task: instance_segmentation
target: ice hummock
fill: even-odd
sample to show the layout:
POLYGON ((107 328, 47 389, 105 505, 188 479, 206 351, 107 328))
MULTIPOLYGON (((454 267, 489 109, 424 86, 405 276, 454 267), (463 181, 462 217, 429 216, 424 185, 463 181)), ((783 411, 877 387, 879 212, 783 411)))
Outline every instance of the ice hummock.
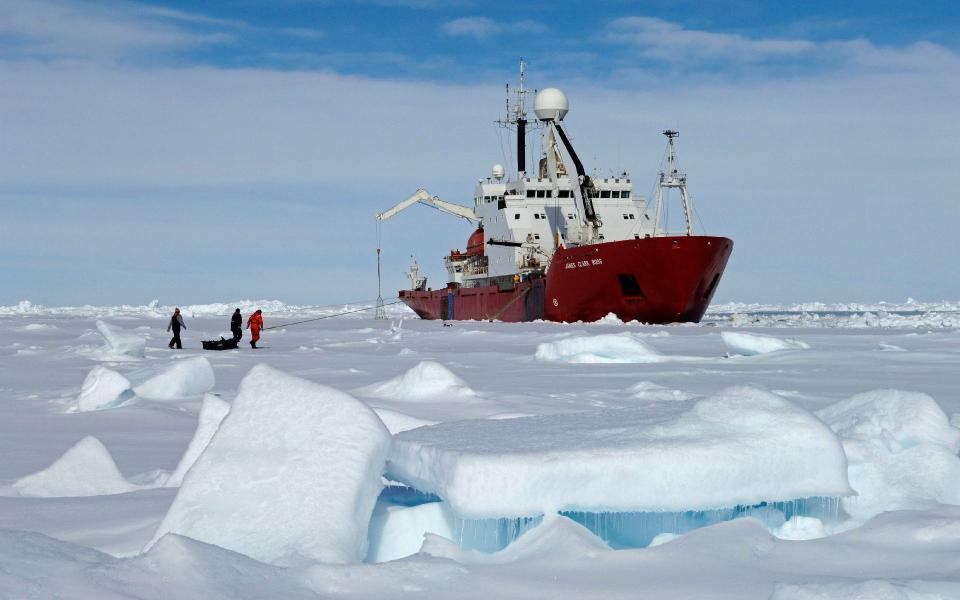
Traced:
POLYGON ((230 410, 230 404, 216 396, 211 394, 206 394, 200 409, 197 428, 183 456, 175 469, 164 482, 164 487, 177 487, 181 485, 185 475, 206 448, 226 416, 230 410))
POLYGON ((131 382, 124 376, 116 371, 97 365, 89 372, 84 381, 79 394, 70 408, 70 412, 83 412, 107 409, 121 406, 134 398, 134 394, 131 388, 131 382))
POLYGON ((369 386, 361 391, 365 394, 374 397, 397 400, 405 400, 410 401, 440 399, 466 399, 476 396, 476 392, 469 387, 463 380, 442 364, 432 361, 422 361, 404 373, 386 381, 369 386))
POLYGON ((659 353, 643 341, 639 335, 627 332, 618 334, 608 334, 572 337, 539 344, 535 354, 536 359, 549 362, 584 363, 652 363, 661 362, 663 358, 659 353))
POLYGON ((847 462, 838 437, 813 414, 774 394, 752 387, 736 387, 696 402, 673 402, 630 408, 511 419, 448 422, 396 434, 388 465, 388 475, 419 490, 440 495, 460 517, 476 519, 530 517, 558 511, 613 512, 710 510, 811 497, 834 497, 852 494, 847 478, 847 462))
POLYGON ((844 510, 856 519, 864 520, 882 512, 891 510, 924 508, 933 503, 960 504, 960 430, 950 424, 950 420, 933 398, 924 393, 893 390, 877 390, 856 395, 820 410, 817 414, 841 437, 849 463, 850 485, 858 492, 857 496, 843 499, 844 510))
POLYGON ((349 563, 361 561, 366 553, 368 522, 382 485, 381 477, 390 444, 390 434, 372 410, 343 392, 302 379, 261 364, 253 368, 240 384, 237 398, 211 441, 184 478, 182 486, 150 545, 171 532, 228 548, 268 563, 297 564, 306 561, 349 563))
POLYGON ((782 339, 777 337, 761 334, 755 334, 740 332, 725 331, 720 334, 730 353, 746 356, 752 356, 785 350, 809 349, 809 345, 802 341, 791 339, 782 339))
POLYGON ((47 468, 22 478, 15 482, 12 487, 22 496, 41 497, 69 497, 107 495, 124 493, 137 489, 137 486, 127 481, 120 472, 109 452, 97 438, 88 435, 66 451, 60 458, 47 468))
POLYGON ((137 395, 144 398, 159 400, 176 400, 199 396, 213 389, 215 382, 214 372, 211 364, 206 357, 197 356, 173 361, 169 365, 156 374, 134 388, 137 395))
POLYGON ((98 319, 95 324, 107 344, 97 353, 102 359, 107 360, 140 359, 145 357, 146 339, 125 329, 98 319))

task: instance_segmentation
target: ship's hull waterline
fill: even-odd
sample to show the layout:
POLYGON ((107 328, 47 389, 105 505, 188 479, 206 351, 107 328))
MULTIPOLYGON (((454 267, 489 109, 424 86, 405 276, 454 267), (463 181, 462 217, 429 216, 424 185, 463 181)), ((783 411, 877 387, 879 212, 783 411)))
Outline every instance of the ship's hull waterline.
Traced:
POLYGON ((521 282, 505 287, 496 285, 468 288, 450 288, 428 291, 406 290, 400 292, 400 299, 424 319, 463 320, 498 320, 506 322, 521 322, 542 319, 559 322, 595 321, 613 312, 620 320, 650 323, 699 322, 709 305, 731 253, 733 241, 725 237, 703 236, 665 236, 610 242, 556 250, 546 277, 521 282))

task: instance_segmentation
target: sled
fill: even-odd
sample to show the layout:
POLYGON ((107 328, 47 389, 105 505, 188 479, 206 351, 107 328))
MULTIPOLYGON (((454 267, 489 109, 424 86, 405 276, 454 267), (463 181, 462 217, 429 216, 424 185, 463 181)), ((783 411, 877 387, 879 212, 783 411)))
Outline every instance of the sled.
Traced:
POLYGON ((222 337, 218 340, 204 341, 201 342, 204 350, 222 350, 237 349, 239 339, 226 339, 222 337))

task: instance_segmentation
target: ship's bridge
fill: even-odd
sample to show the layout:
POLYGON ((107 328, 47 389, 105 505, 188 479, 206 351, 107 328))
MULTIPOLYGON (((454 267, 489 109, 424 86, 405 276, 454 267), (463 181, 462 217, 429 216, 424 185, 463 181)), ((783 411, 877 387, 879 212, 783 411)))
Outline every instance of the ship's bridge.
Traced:
MULTIPOLYGON (((469 287, 471 279, 484 279, 545 270, 558 242, 567 244, 579 222, 570 177, 563 175, 553 179, 546 177, 524 177, 507 182, 493 177, 479 180, 474 190, 474 209, 484 229, 486 263, 482 273, 465 273, 457 278, 469 287), (489 244, 490 240, 513 245, 489 244)), ((654 235, 654 223, 647 209, 647 199, 634 194, 632 182, 627 173, 617 176, 593 179, 592 202, 602 225, 599 229, 598 242, 614 241, 654 235)))

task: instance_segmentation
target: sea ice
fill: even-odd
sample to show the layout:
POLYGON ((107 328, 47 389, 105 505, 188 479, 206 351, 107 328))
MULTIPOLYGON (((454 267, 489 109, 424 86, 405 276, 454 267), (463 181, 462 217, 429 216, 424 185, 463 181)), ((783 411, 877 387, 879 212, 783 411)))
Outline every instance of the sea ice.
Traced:
POLYGON ((340 391, 280 372, 265 365, 258 365, 242 380, 236 400, 211 441, 189 472, 151 544, 167 533, 176 533, 237 551, 262 561, 280 564, 295 564, 307 561, 346 563, 362 561, 367 549, 367 526, 382 485, 381 477, 391 440, 389 432, 369 407, 340 391))
POLYGON ((441 536, 448 539, 454 538, 454 533, 451 516, 442 502, 430 502, 414 506, 395 505, 381 502, 377 504, 370 521, 369 528, 370 545, 367 555, 367 562, 382 562, 398 559, 417 553, 423 544, 424 536, 429 533, 441 536))
POLYGON ((178 487, 182 484, 183 478, 206 448, 226 416, 230 410, 230 404, 216 396, 212 394, 205 394, 198 418, 198 425, 193 437, 190 442, 185 453, 176 468, 164 482, 164 487, 178 487))
POLYGON ((453 421, 400 433, 395 436, 388 466, 389 477, 443 498, 460 517, 474 519, 529 516, 567 510, 596 512, 669 511, 705 510, 818 496, 836 497, 850 494, 846 458, 837 436, 816 417, 787 400, 753 387, 736 387, 689 405, 685 403, 660 403, 630 408, 500 420, 453 421))
POLYGON ((79 441, 50 466, 38 472, 22 478, 13 484, 13 488, 23 496, 44 497, 93 496, 125 493, 134 490, 137 486, 128 482, 119 471, 109 452, 97 438, 89 436, 79 441))
POLYGON ((200 356, 183 359, 175 360, 160 372, 134 388, 137 395, 144 398, 159 400, 175 400, 198 396, 210 391, 215 385, 214 371, 208 359, 200 356))
POLYGON ((130 381, 120 373, 102 366, 98 365, 89 372, 82 385, 80 393, 71 407, 71 412, 83 412, 107 409, 117 407, 133 399, 134 395, 130 381))
POLYGON ((635 334, 626 332, 618 334, 607 334, 592 336, 572 337, 539 344, 536 351, 535 358, 542 361, 574 363, 658 363, 664 358, 635 334))
POLYGON ((841 438, 849 463, 850 484, 859 494, 843 500, 844 510, 856 519, 863 520, 888 510, 923 508, 932 502, 960 504, 960 459, 956 456, 960 447, 960 430, 954 427, 934 399, 923 393, 892 390, 877 390, 857 395, 821 410, 817 413, 841 438))
POLYGON ((120 327, 98 319, 95 325, 107 343, 99 352, 104 360, 114 359, 123 357, 130 358, 143 358, 145 354, 146 340, 142 337, 120 327))
POLYGON ((366 395, 393 400, 405 400, 409 401, 426 400, 445 400, 468 399, 477 395, 465 382, 446 367, 434 361, 423 361, 401 375, 380 383, 369 386, 360 391, 366 395))
POLYGON ((649 381, 641 381, 627 389, 633 398, 648 401, 684 401, 693 398, 693 394, 679 390, 667 388, 649 381))
POLYGON ((721 336, 729 351, 735 354, 751 356, 784 350, 809 349, 809 345, 801 341, 790 339, 783 339, 767 335, 738 332, 724 331, 721 336))
POLYGON ((372 407, 392 435, 393 434, 427 425, 435 425, 437 421, 423 419, 385 408, 377 407, 372 407))

